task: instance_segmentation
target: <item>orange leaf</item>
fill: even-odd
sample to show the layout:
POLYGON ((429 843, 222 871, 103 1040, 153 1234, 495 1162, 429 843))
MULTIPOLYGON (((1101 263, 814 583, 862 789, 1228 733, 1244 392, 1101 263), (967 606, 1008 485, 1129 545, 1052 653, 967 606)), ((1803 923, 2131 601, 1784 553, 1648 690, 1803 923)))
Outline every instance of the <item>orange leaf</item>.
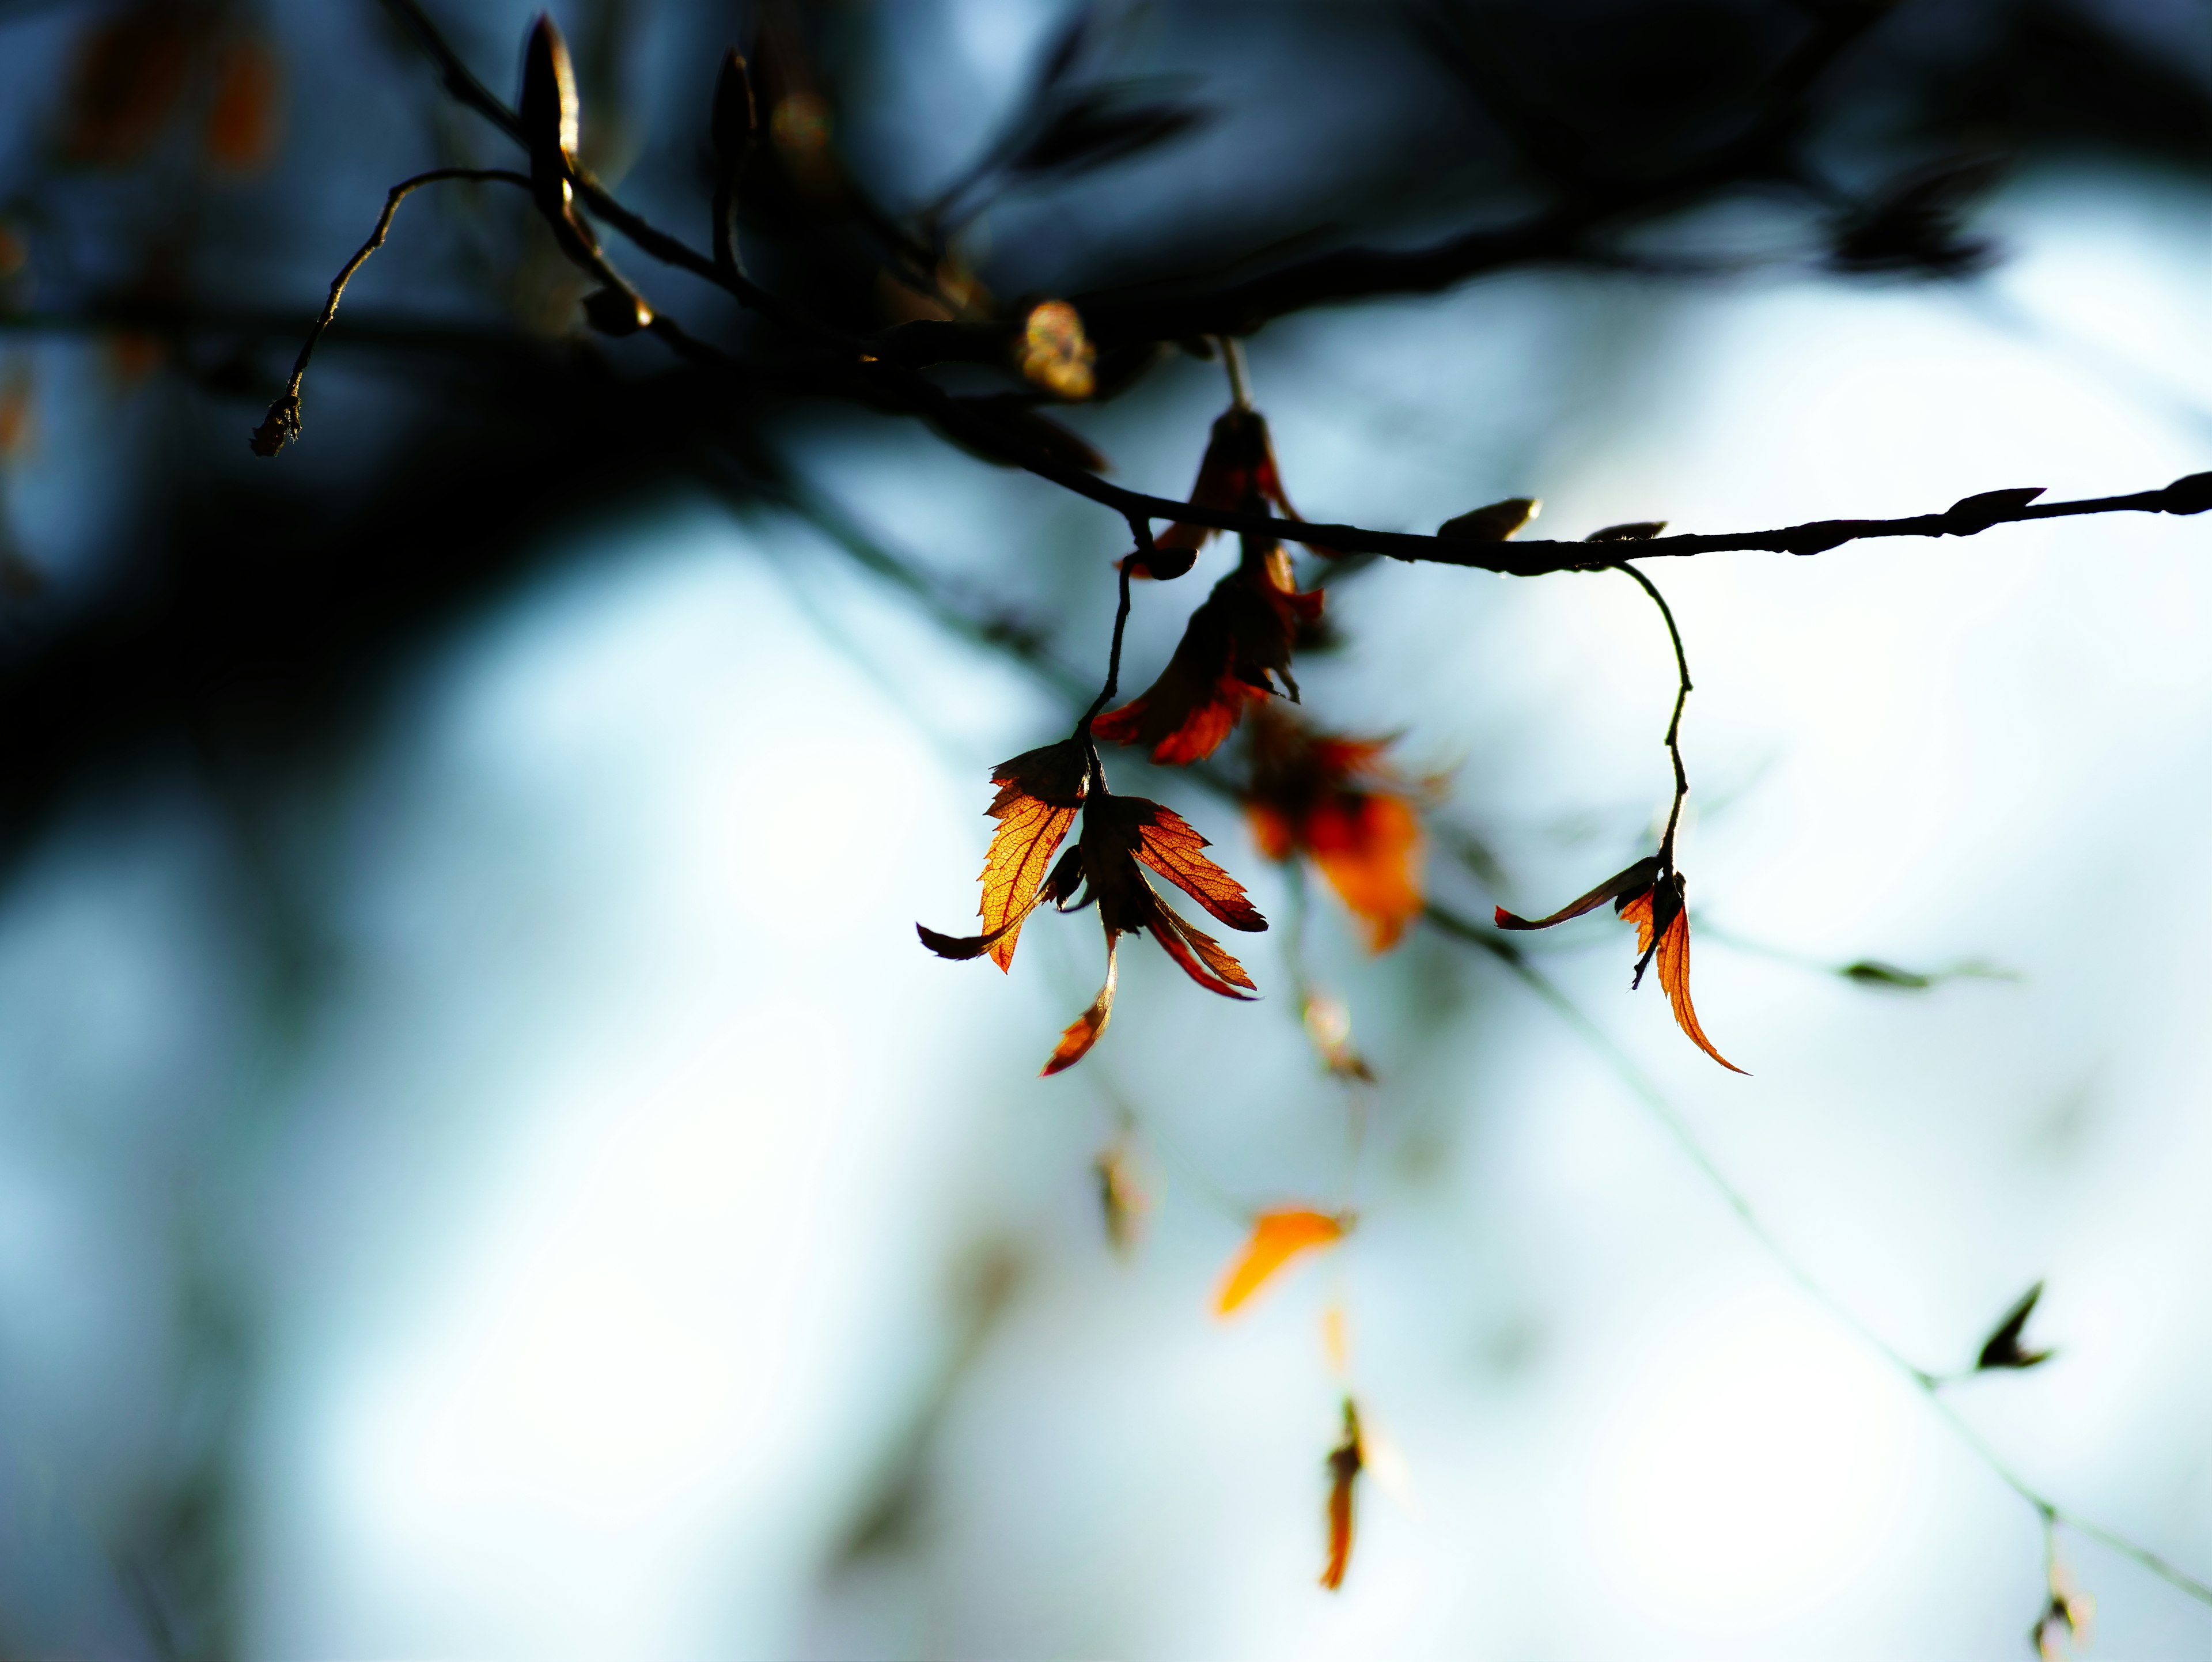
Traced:
POLYGON ((1050 803, 1032 796, 1018 795, 992 811, 1000 819, 981 877, 983 891, 980 910, 987 934, 1003 929, 988 950, 1003 972, 1009 970, 1024 918, 1033 904, 1057 848, 1073 823, 1078 809, 1050 803))
MULTIPOLYGON (((1705 1034, 1692 1002, 1689 988, 1689 934, 1686 907, 1681 897, 1682 879, 1675 874, 1673 915, 1657 941, 1656 960, 1659 978, 1679 1026, 1691 1039, 1722 1066, 1741 1074, 1748 1073, 1722 1056, 1705 1034)), ((1637 925, 1638 953, 1652 950, 1655 922, 1655 894, 1649 889, 1621 906, 1620 916, 1637 925)))
POLYGON ((1302 1208, 1285 1208, 1261 1214, 1218 1292, 1215 1313, 1224 1318, 1234 1312, 1293 1257, 1307 1251, 1332 1245, 1342 1237, 1349 1222, 1346 1217, 1302 1208))
POLYGON ((1329 1548, 1327 1563, 1320 1584, 1332 1592, 1340 1588, 1347 1568, 1353 1539, 1353 1495, 1356 1481, 1365 1464, 1358 1412, 1349 1396, 1343 1403, 1344 1428, 1343 1440, 1330 1453, 1327 1461, 1332 1476, 1328 1510, 1329 1548))
POLYGON ((1304 823, 1305 840, 1315 861, 1346 905, 1366 924, 1370 951, 1379 953, 1394 945, 1423 908, 1424 898, 1417 874, 1424 840, 1413 807, 1404 797, 1390 793, 1348 793, 1317 804, 1304 823))
POLYGON ((1108 936, 1108 964, 1105 982, 1093 1003, 1066 1029, 1039 1076, 1053 1075, 1079 1062, 1102 1033, 1109 1018, 1117 978, 1116 944, 1110 932, 1108 936))
POLYGON ((1217 918, 1230 927, 1248 932, 1266 930, 1267 921, 1251 904, 1242 885, 1200 851, 1209 845, 1208 841, 1171 810, 1140 799, 1128 799, 1150 810, 1149 816, 1137 820, 1133 851, 1137 859, 1177 886, 1217 918))
POLYGON ((1206 989, 1228 997, 1243 999, 1249 995, 1236 989, 1251 989, 1255 986, 1240 963, 1209 935, 1190 925, 1166 903, 1155 898, 1155 907, 1168 927, 1153 928, 1154 937, 1192 979, 1206 989))

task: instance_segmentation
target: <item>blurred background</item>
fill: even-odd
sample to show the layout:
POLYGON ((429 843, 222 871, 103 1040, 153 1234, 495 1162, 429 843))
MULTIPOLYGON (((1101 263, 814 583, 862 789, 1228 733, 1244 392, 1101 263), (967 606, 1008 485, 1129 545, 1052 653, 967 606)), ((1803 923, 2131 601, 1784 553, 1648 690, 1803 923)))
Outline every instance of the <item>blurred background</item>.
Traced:
MULTIPOLYGON (((0 0, 0 1651, 19 1657, 2019 1657, 2047 1597, 2040 1522, 1905 1376, 1760 1243, 1668 1125, 1684 1126, 1799 1267, 1920 1368, 1954 1373, 2032 1282, 2048 1366, 1947 1385, 1943 1402, 2027 1484, 2199 1574, 2212 1573, 2212 1079, 2208 1079, 2212 566, 2203 521, 2118 514, 1834 550, 1655 562, 1697 679, 1684 729, 1699 1013, 1738 1079, 1686 1044, 1608 918, 1525 940, 1552 1000, 1483 949, 1425 925, 1378 958, 1324 884, 1263 859, 1222 782, 1108 755, 1115 782, 1184 813, 1278 925, 1243 953, 1266 997, 1231 1006, 1129 942, 1115 1024, 1079 1068, 1034 1073, 1098 975, 1091 918, 1036 917, 1010 976, 930 958, 912 926, 968 927, 995 761, 1062 734, 1101 677, 1125 532, 1109 512, 783 374, 741 384, 584 328, 579 283, 519 195, 452 186, 410 199, 308 375, 304 436, 273 462, 244 443, 390 184, 424 167, 521 165, 376 0, 0 0), (1222 1324, 1212 1293, 1257 1207, 1356 1206, 1359 1228, 1222 1324), (1346 1385, 1322 1338, 1340 1308, 1374 1461, 1345 1588, 1320 1591, 1327 1455, 1346 1385), (1299 1022, 1299 975, 1341 1003, 1376 1084, 1332 1078, 1299 1022), (1109 1245, 1093 1171, 1107 1150, 1145 1201, 1133 1249, 1109 1245)), ((569 0, 587 162, 635 208, 706 244, 708 98, 726 46, 753 55, 768 127, 740 192, 754 274, 848 329, 1004 319, 1041 295, 1074 298, 1100 342, 1100 397, 1049 414, 1136 489, 1186 493, 1227 383, 1145 307, 1239 328, 1291 496, 1309 517, 1414 531, 1508 494, 1543 497, 1542 535, 1659 517, 1694 532, 1923 512, 2002 486, 2101 496, 2212 467, 2212 10, 2179 0, 1467 0, 1456 4, 569 0), (1251 293, 1346 247, 1459 250, 1430 273, 1270 309, 1251 293)), ((1297 675, 1316 723, 1379 736, 1427 796, 1427 892, 1461 915, 1546 910, 1648 849, 1668 799, 1667 636, 1627 580, 1381 564, 1340 574, 1297 675)), ((2212 1652, 2212 1610, 2078 1531, 2058 1537, 2112 1659, 2212 1652)), ((696 335, 767 364, 780 348, 719 295, 608 239, 626 273, 696 335)), ((532 6, 475 0, 431 13, 474 72, 512 100, 532 6)), ((1149 682, 1230 553, 1138 590, 1124 687, 1149 682)), ((1011 383, 972 362, 930 373, 981 397, 1011 383)))

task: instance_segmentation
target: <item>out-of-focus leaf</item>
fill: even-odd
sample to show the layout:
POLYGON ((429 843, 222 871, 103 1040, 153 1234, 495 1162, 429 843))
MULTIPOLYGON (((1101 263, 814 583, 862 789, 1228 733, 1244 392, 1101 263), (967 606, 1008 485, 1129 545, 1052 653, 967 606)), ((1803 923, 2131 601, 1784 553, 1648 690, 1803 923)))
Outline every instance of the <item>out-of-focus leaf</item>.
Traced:
POLYGON ((1125 1135, 1101 1151, 1092 1162, 1103 1221, 1109 1243, 1115 1252, 1125 1257, 1133 1251, 1141 1233, 1144 1215, 1150 1208, 1150 1200, 1138 1178, 1130 1143, 1125 1135))
POLYGON ((2045 1286, 2040 1281, 2033 1285, 1992 1331, 1979 1353, 1975 1364, 1976 1370, 2022 1370, 2036 1367, 2048 1360, 2053 1353, 2048 1349, 2028 1351, 2021 1344, 2025 1327, 2038 1303, 2045 1286))
POLYGON ((254 174, 265 167, 276 153, 278 145, 282 65, 273 46, 262 37, 251 36, 231 42, 222 52, 216 65, 215 93, 204 134, 204 149, 210 165, 221 171, 235 174, 254 174))
POLYGON ((1080 315, 1074 307, 1063 301, 1045 301, 1030 309, 1017 350, 1017 365, 1024 380, 1068 402, 1089 399, 1095 388, 1095 350, 1087 338, 1080 315))
POLYGON ((1216 1294, 1216 1313, 1224 1318, 1235 1312, 1291 1259, 1304 1252, 1334 1244, 1343 1237, 1350 1220, 1345 1216, 1304 1208, 1285 1208, 1261 1214, 1216 1294))
POLYGON ((1328 1507, 1328 1551, 1320 1585, 1331 1591, 1340 1590, 1347 1568, 1354 1537, 1354 1488, 1365 1461, 1358 1416, 1354 1401, 1348 1396, 1343 1401, 1343 1432, 1341 1440, 1327 1458, 1331 1482, 1328 1507))
POLYGON ((1939 977, 1929 974, 1913 971, 1876 960, 1861 959, 1844 965, 1837 972, 1844 977, 1862 983, 1913 990, 1924 989, 1935 985, 1939 977))
POLYGON ((81 162, 117 167, 136 160, 150 147, 174 112, 216 18, 210 9, 181 5, 174 0, 143 0, 89 27, 78 40, 68 92, 64 142, 70 156, 81 162))

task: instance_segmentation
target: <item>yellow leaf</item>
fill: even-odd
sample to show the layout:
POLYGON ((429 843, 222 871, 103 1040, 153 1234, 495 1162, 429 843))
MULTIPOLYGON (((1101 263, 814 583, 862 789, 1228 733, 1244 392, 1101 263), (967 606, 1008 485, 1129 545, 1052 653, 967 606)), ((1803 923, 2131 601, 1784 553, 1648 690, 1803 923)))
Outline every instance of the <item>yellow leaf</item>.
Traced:
POLYGON ((1340 1215, 1330 1215, 1304 1208, 1289 1208, 1262 1213, 1255 1221, 1250 1234, 1219 1288, 1215 1313, 1226 1318, 1242 1306, 1287 1263, 1302 1252, 1334 1244, 1344 1235, 1349 1219, 1340 1215))

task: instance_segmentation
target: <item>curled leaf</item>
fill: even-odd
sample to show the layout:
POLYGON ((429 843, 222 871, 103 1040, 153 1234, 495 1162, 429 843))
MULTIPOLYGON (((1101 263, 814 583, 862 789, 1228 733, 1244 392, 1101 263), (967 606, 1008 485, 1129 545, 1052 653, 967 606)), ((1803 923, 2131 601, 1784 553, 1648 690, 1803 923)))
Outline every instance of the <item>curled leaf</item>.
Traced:
POLYGON ((1292 1258, 1308 1251, 1332 1245, 1341 1239, 1350 1223, 1349 1215, 1326 1214, 1306 1208, 1285 1208, 1261 1214, 1216 1294, 1216 1314, 1226 1318, 1240 1307, 1292 1258))
POLYGON ((1992 1331, 1979 1353, 1975 1364, 1976 1371, 2008 1369, 2022 1370, 2033 1367, 2050 1359, 2053 1353, 2049 1350, 2026 1350, 2021 1342, 2025 1326, 2035 1309, 2045 1287, 2041 1281, 2033 1285, 1992 1331))
POLYGON ((1066 1029, 1041 1072, 1040 1077, 1054 1075, 1082 1060, 1103 1031, 1110 1016, 1118 974, 1117 949, 1113 932, 1109 928, 1107 940, 1107 969, 1104 983, 1091 1006, 1066 1029))
POLYGON ((1322 594, 1297 591, 1288 557, 1279 545, 1247 541, 1238 568, 1223 578, 1193 614, 1167 667, 1143 694, 1094 721, 1092 732, 1101 739, 1147 747, 1155 764, 1180 766, 1204 758, 1221 745, 1249 705, 1275 692, 1277 679, 1293 700, 1298 694, 1289 667, 1297 628, 1321 616, 1322 594))
POLYGON ((1646 857, 1635 862, 1553 913, 1534 920, 1523 918, 1501 907, 1497 908, 1493 916, 1498 928, 1513 930, 1545 928, 1586 914, 1605 903, 1650 890, 1656 879, 1658 866, 1656 857, 1646 857))
POLYGON ((1359 1420, 1354 1401, 1348 1396, 1343 1400, 1343 1439, 1327 1458, 1331 1482, 1328 1507, 1328 1553, 1320 1585, 1333 1592, 1341 1587, 1354 1539, 1354 1487, 1365 1463, 1359 1420))

